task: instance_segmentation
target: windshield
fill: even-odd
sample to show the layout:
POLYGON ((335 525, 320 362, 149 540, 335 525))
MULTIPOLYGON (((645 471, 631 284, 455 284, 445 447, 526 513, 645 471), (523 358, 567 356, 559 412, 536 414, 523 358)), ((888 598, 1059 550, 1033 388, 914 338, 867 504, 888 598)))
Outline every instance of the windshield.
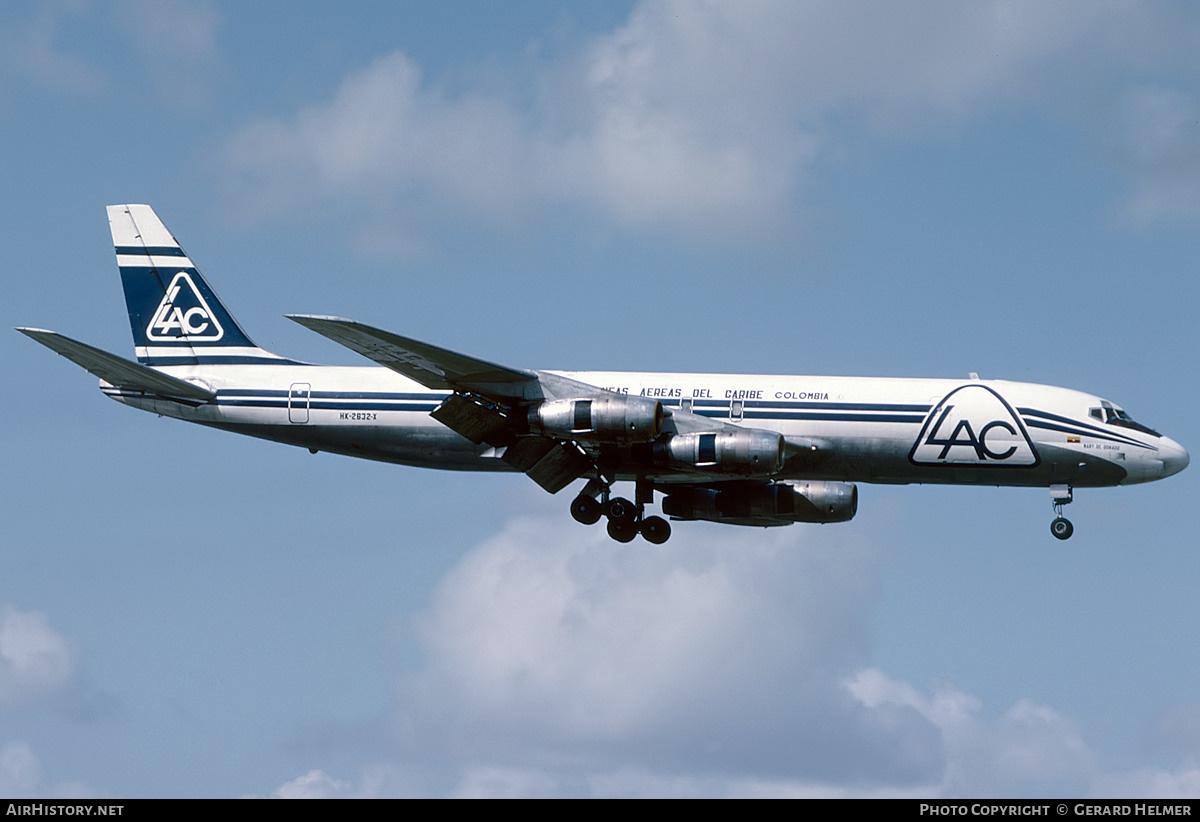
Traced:
POLYGON ((1101 407, 1089 409, 1092 417, 1108 424, 1131 429, 1156 437, 1162 437, 1160 433, 1134 420, 1123 410, 1106 401, 1101 401, 1101 407))

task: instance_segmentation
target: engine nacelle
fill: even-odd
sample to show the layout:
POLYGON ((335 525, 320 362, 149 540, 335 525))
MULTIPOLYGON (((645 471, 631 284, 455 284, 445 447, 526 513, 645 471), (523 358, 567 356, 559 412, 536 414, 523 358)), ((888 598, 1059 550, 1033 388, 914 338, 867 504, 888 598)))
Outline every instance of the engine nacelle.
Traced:
POLYGON ((648 443, 657 438, 662 432, 664 414, 661 402, 641 397, 620 396, 589 399, 548 400, 530 410, 528 419, 532 430, 551 436, 619 444, 648 443))
POLYGON ((857 511, 857 487, 852 483, 834 482, 781 481, 748 488, 684 488, 667 496, 662 503, 662 512, 679 519, 695 519, 743 524, 782 525, 796 522, 827 523, 850 521, 857 511))
POLYGON ((652 454, 655 463, 661 466, 692 469, 714 473, 749 475, 772 475, 782 468, 785 458, 785 439, 777 432, 755 429, 740 429, 735 431, 677 434, 663 442, 654 444, 652 454))

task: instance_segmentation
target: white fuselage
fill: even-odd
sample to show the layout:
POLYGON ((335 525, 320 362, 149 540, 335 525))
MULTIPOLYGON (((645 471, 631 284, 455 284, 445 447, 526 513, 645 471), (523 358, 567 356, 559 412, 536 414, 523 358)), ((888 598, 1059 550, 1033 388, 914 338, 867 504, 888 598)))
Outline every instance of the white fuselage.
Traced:
MULTIPOLYGON (((1152 481, 1177 472, 1187 464, 1187 452, 1173 441, 1139 425, 1106 422, 1103 410, 1115 407, 1094 395, 1057 387, 997 380, 968 380, 604 372, 545 372, 618 393, 658 400, 679 419, 700 419, 781 433, 795 453, 776 477, 895 483, 919 482, 1029 486, 1104 486, 1152 481)), ((164 366, 161 371, 202 385, 218 393, 215 401, 195 406, 101 385, 105 393, 129 405, 169 416, 312 449, 416 466, 464 470, 511 470, 495 448, 470 442, 430 417, 430 413, 450 392, 429 389, 387 368, 285 365, 164 366)), ((659 482, 672 482, 672 471, 643 469, 631 463, 617 470, 621 479, 650 474, 659 482)), ((702 478, 692 471, 678 478, 693 483, 702 478)))

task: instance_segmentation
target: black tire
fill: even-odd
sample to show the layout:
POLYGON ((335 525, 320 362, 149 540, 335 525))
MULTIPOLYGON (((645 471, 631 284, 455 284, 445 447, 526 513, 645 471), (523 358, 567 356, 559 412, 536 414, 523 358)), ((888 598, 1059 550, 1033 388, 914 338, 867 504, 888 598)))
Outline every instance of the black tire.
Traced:
POLYGON ((1071 522, 1065 518, 1061 516, 1054 519, 1051 524, 1050 529, 1053 536, 1060 540, 1065 540, 1071 537, 1073 533, 1073 526, 1071 522))
POLYGON ((623 498, 617 497, 609 500, 606 513, 610 520, 614 520, 627 521, 631 523, 635 520, 637 510, 635 505, 630 500, 623 498))
POLYGON ((617 519, 609 519, 607 526, 607 531, 610 537, 618 542, 625 543, 631 542, 638 534, 638 525, 631 520, 617 519))
POLYGON ((670 538, 671 532, 671 527, 668 521, 658 516, 651 516, 642 521, 640 530, 644 539, 653 544, 659 545, 664 543, 670 538))
POLYGON ((589 496, 581 495, 573 500, 570 507, 571 516, 577 521, 586 525, 591 525, 597 522, 602 514, 600 502, 589 496))

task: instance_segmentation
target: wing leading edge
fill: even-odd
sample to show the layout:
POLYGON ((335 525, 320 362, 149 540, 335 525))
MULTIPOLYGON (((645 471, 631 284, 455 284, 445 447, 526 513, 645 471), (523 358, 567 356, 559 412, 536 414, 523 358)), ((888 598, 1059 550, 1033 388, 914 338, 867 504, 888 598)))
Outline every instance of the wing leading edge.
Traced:
POLYGON ((500 399, 529 399, 534 397, 539 383, 537 374, 492 363, 347 319, 329 316, 289 314, 288 318, 390 369, 433 389, 465 390, 500 399))

